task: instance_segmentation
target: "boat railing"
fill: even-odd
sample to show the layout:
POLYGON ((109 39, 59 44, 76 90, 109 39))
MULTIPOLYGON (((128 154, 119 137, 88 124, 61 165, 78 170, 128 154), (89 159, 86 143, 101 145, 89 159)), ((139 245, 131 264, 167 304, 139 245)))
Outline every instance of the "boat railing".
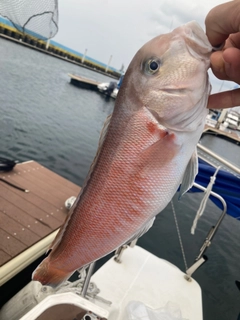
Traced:
MULTIPOLYGON (((198 142, 197 147, 202 151, 209 156, 220 162, 220 164, 226 166, 233 171, 238 174, 240 174, 240 168, 231 163, 217 154, 210 150, 201 144, 199 143, 198 142)), ((219 165, 216 165, 207 159, 203 156, 202 155, 198 155, 201 159, 212 165, 213 167, 217 167, 219 165)))
MULTIPOLYGON (((207 257, 204 254, 211 244, 214 237, 216 233, 226 214, 227 209, 227 205, 224 199, 218 194, 212 191, 211 190, 210 195, 211 196, 212 196, 219 200, 222 204, 223 207, 222 212, 218 220, 217 221, 216 225, 211 227, 206 237, 202 246, 201 247, 193 265, 189 268, 186 271, 186 280, 190 280, 192 275, 203 263, 207 261, 207 257)), ((192 185, 202 191, 206 192, 207 188, 204 187, 199 184, 195 183, 192 185)))
MULTIPOLYGON (((190 281, 192 275, 203 263, 207 261, 207 257, 204 254, 211 244, 214 237, 219 227, 225 216, 227 210, 227 206, 225 200, 218 194, 212 191, 211 190, 210 195, 216 198, 222 203, 223 209, 219 219, 218 220, 215 226, 212 226, 209 231, 199 251, 199 253, 196 258, 193 265, 189 268, 186 271, 186 277, 185 275, 186 280, 190 281)), ((115 251, 115 255, 114 260, 119 263, 121 263, 121 260, 123 253, 127 247, 132 247, 137 243, 138 237, 131 242, 130 241, 129 245, 124 245, 120 247, 115 251)), ((197 188, 202 191, 206 192, 207 188, 204 187, 196 183, 195 182, 193 186, 197 188)))

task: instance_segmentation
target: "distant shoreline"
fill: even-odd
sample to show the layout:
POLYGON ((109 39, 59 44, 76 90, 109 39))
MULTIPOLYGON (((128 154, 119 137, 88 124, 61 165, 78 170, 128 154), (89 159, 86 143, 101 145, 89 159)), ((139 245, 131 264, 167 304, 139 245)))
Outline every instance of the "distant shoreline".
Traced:
POLYGON ((0 37, 4 39, 12 41, 16 43, 43 53, 68 62, 72 63, 84 68, 97 72, 101 74, 115 79, 119 79, 121 75, 121 72, 117 72, 110 69, 106 72, 104 67, 88 60, 89 59, 85 59, 83 63, 81 58, 67 51, 55 46, 50 43, 47 49, 46 46, 46 42, 42 40, 39 40, 30 36, 26 34, 22 34, 16 30, 6 25, 0 24, 0 37))

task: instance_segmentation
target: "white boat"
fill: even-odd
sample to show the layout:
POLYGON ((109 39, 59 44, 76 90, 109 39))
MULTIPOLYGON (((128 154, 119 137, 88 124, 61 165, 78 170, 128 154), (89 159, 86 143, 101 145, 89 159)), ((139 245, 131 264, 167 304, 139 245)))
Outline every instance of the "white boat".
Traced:
MULTIPOLYGON (((170 320, 203 320, 203 312, 201 287, 193 278, 194 272, 207 261, 205 254, 225 215, 227 206, 222 197, 210 190, 215 178, 215 173, 211 179, 211 184, 203 199, 201 208, 205 203, 209 194, 221 201, 223 210, 221 215, 215 226, 211 227, 192 266, 184 272, 171 263, 152 254, 136 245, 136 241, 121 247, 116 251, 114 256, 103 265, 97 272, 93 274, 94 263, 90 265, 87 273, 81 272, 81 277, 73 282, 66 282, 55 290, 48 286, 42 286, 38 281, 31 282, 6 303, 0 311, 0 320, 49 320, 61 319, 68 320, 170 320)), ((236 179, 240 179, 240 168, 230 163, 199 144, 198 149, 200 158, 207 162, 211 163, 211 157, 215 159, 211 171, 220 164, 226 167, 236 179)), ((55 232, 43 240, 45 249, 49 246, 56 234, 55 232)), ((176 216, 173 209, 180 244, 184 259, 184 252, 176 216)), ((74 204, 74 198, 72 197, 64 204, 69 208, 74 204)), ((194 187, 205 192, 207 188, 195 183, 194 187)), ((197 218, 202 213, 198 211, 197 218)))
POLYGON ((119 89, 117 87, 117 83, 115 82, 111 82, 109 83, 102 83, 98 84, 97 89, 98 87, 99 92, 106 94, 108 96, 113 97, 111 98, 116 99, 119 89))
POLYGON ((37 282, 32 282, 24 296, 25 300, 21 299, 13 301, 9 307, 8 314, 12 320, 17 319, 25 320, 42 319, 67 319, 71 320, 76 319, 92 320, 101 319, 116 320, 139 319, 165 319, 178 320, 189 319, 202 320, 202 308, 201 289, 197 282, 191 278, 190 282, 185 274, 175 266, 165 260, 158 258, 142 248, 136 246, 133 248, 128 247, 123 253, 119 262, 112 258, 92 276, 90 288, 87 292, 85 298, 81 295, 77 294, 77 288, 80 292, 80 287, 70 288, 65 288, 65 290, 49 295, 49 292, 45 291, 45 298, 25 315, 21 318, 17 318, 19 310, 15 309, 21 305, 23 310, 27 299, 32 302, 38 297, 43 298, 43 287, 37 282), (94 296, 92 291, 95 289, 95 294, 100 290, 99 294, 94 296))
POLYGON ((115 99, 116 99, 118 92, 123 80, 124 76, 124 74, 122 74, 118 82, 114 82, 114 81, 107 83, 102 83, 98 84, 97 89, 98 87, 99 92, 103 93, 115 99))
MULTIPOLYGON (((203 256, 226 212, 226 205, 223 199, 212 192, 210 193, 215 196, 223 203, 224 210, 214 230, 211 229, 194 264, 184 273, 174 265, 163 259, 157 257, 145 250, 135 245, 136 241, 121 247, 116 251, 115 256, 108 261, 91 277, 94 266, 94 262, 90 266, 87 273, 74 282, 67 282, 55 290, 47 286, 42 286, 38 281, 31 282, 4 305, 0 313, 0 320, 31 320, 36 319, 41 320, 45 319, 86 320, 190 320, 203 320, 201 289, 199 285, 192 277, 193 272, 197 270, 206 260, 203 256)), ((194 185, 202 190, 205 189, 196 184, 194 185)))
POLYGON ((240 117, 239 113, 234 111, 234 108, 233 110, 223 109, 222 111, 217 114, 211 110, 210 109, 209 113, 206 118, 206 124, 211 127, 218 128, 223 131, 228 131, 228 129, 237 130, 239 130, 240 126, 240 117))

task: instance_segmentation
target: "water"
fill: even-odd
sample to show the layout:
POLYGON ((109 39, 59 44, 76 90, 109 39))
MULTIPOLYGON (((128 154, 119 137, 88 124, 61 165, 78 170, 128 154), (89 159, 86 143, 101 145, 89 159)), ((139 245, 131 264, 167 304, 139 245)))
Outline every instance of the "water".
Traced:
MULTIPOLYGON (((75 87, 69 84, 68 73, 75 73, 101 81, 110 81, 107 77, 88 70, 13 43, 0 38, 0 68, 1 72, 0 91, 0 156, 23 161, 33 159, 75 183, 82 185, 97 148, 99 135, 105 119, 113 110, 114 102, 97 93, 75 87)), ((204 320, 236 320, 240 311, 240 294, 234 282, 240 279, 240 223, 227 215, 207 253, 209 261, 198 270, 194 276, 201 286, 203 295, 204 320)), ((174 200, 187 259, 189 266, 193 262, 210 227, 214 225, 221 212, 210 201, 205 213, 198 225, 196 236, 189 235, 193 218, 203 194, 187 194, 179 203, 175 196, 174 200)), ((169 205, 157 218, 155 223, 148 233, 139 240, 139 244, 156 255, 173 263, 183 270, 185 270, 171 208, 169 205)), ((239 148, 232 153, 234 159, 239 148)), ((231 156, 231 149, 227 151, 231 156)))

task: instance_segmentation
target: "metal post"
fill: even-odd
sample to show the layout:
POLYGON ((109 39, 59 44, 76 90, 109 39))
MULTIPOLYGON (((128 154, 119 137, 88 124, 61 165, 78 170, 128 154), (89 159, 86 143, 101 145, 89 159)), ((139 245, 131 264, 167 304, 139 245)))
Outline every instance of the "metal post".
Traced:
POLYGON ((83 56, 81 62, 84 63, 85 59, 88 49, 87 50, 86 48, 83 56))
POLYGON ((226 117, 227 112, 228 110, 227 109, 223 109, 221 112, 221 114, 218 120, 219 123, 222 123, 226 117))
POLYGON ((50 42, 50 39, 48 39, 46 43, 46 50, 48 50, 50 42))
POLYGON ((112 58, 112 54, 109 59, 108 63, 105 70, 106 74, 108 71, 108 69, 110 65, 112 58))
POLYGON ((117 249, 115 253, 114 261, 118 262, 116 263, 121 263, 122 261, 121 262, 122 255, 124 251, 124 250, 128 248, 128 245, 123 245, 117 249))
POLYGON ((86 274, 86 278, 85 278, 81 294, 82 297, 85 297, 87 292, 88 287, 90 282, 91 277, 93 273, 93 272, 96 262, 92 262, 94 263, 91 263, 86 274))

